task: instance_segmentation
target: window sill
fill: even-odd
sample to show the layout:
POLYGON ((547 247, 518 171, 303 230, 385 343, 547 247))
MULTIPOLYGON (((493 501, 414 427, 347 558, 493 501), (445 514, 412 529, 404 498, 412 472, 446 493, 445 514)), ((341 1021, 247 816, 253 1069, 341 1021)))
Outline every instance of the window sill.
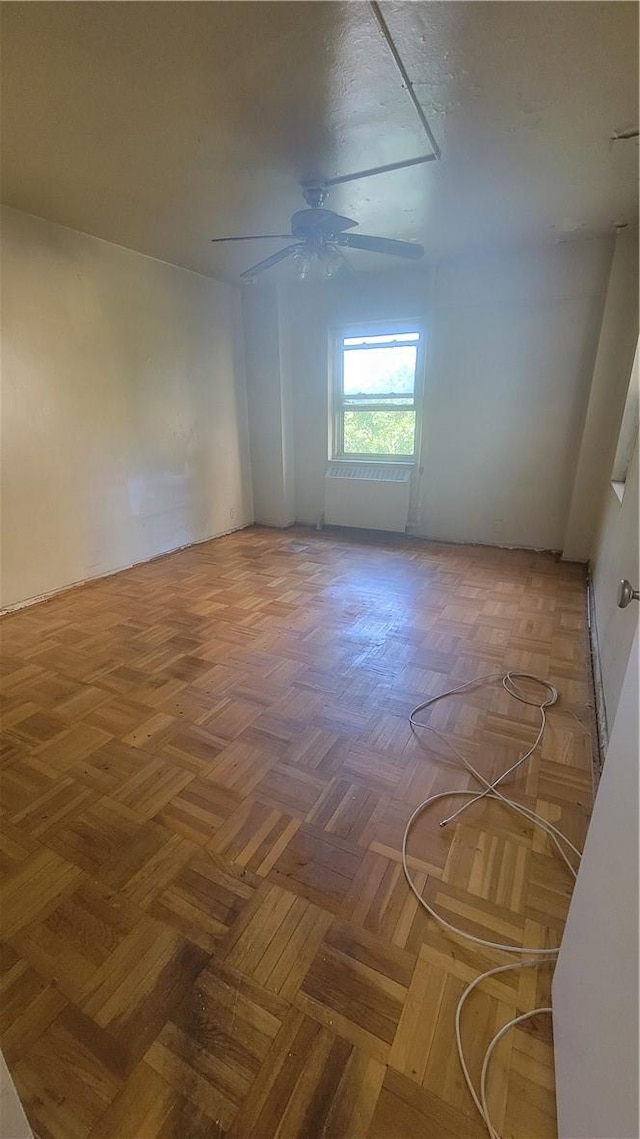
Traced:
POLYGON ((406 468, 412 468, 417 466, 417 459, 399 459, 391 457, 387 458, 378 456, 373 456, 369 458, 365 456, 356 457, 335 456, 329 459, 329 463, 339 463, 351 466, 358 465, 363 465, 398 466, 406 468))
POLYGON ((614 493, 618 499, 620 503, 622 503, 624 495, 626 483, 623 481, 611 480, 611 486, 614 493))

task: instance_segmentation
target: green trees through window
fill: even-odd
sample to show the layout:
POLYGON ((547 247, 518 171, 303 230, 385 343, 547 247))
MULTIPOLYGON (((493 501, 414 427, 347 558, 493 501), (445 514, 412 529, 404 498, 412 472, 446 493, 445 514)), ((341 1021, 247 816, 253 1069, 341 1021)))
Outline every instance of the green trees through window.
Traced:
POLYGON ((408 457, 414 454, 415 424, 415 412, 406 410, 396 412, 368 411, 344 411, 344 454, 353 454, 408 457))

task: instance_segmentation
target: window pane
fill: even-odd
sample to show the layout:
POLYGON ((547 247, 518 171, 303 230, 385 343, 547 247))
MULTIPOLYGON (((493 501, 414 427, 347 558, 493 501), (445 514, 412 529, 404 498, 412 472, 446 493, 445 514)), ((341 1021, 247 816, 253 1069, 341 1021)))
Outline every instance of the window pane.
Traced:
POLYGON ((358 394, 382 394, 386 393, 409 394, 414 393, 417 349, 415 345, 407 346, 347 350, 343 354, 344 368, 343 372, 344 392, 345 396, 352 396, 358 394))
POLYGON ((347 337, 343 338, 343 344, 347 346, 367 344, 390 344, 396 342, 418 342, 420 333, 416 332, 410 332, 408 333, 395 333, 375 336, 347 337))
POLYGON ((415 411, 350 411, 344 410, 344 438, 343 442, 345 454, 369 454, 411 457, 414 452, 415 424, 415 411))

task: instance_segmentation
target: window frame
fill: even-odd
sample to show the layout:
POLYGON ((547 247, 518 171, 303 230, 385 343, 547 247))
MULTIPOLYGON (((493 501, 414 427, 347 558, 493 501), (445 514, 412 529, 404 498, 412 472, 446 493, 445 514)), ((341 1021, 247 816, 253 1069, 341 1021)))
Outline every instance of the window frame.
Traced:
MULTIPOLYGON (((329 459, 337 462, 354 463, 378 463, 413 467, 418 466, 421 446, 422 406, 424 382, 425 338, 424 322, 418 318, 410 320, 380 320, 357 324, 342 325, 331 331, 330 421, 329 459), (403 335, 408 333, 418 333, 413 401, 412 406, 398 405, 397 411, 412 410, 415 415, 414 448, 412 453, 403 455, 344 452, 344 411, 368 410, 366 406, 345 405, 343 381, 344 361, 344 338, 403 335)), ((391 407, 370 410, 395 410, 391 407)))

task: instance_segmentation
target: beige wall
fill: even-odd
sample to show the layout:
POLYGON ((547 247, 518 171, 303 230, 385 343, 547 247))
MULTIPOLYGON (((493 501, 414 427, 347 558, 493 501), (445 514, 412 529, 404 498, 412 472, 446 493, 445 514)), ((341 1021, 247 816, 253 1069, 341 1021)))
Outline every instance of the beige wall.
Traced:
POLYGON ((581 441, 564 546, 565 558, 591 561, 595 624, 604 706, 599 709, 611 729, 615 717, 625 670, 638 618, 636 602, 623 611, 616 604, 618 582, 625 576, 636 589, 639 584, 638 545, 638 447, 631 459, 624 496, 621 501, 611 485, 613 465, 638 342, 638 232, 622 232, 616 238, 586 417, 581 441))
POLYGON ((247 384, 254 507, 256 521, 267 525, 285 527, 295 522, 294 446, 286 296, 281 289, 271 288, 258 289, 246 285, 243 294, 243 310, 246 348, 247 384))
POLYGON ((251 522, 252 510, 239 292, 231 287, 12 210, 2 211, 2 606, 11 605, 251 522))
POLYGON ((586 561, 593 557, 603 510, 608 500, 612 465, 638 337, 638 234, 622 232, 616 239, 587 411, 581 442, 564 544, 565 559, 586 561))
MULTIPOLYGON (((288 337, 295 459, 295 519, 315 524, 323 512, 328 426, 328 332, 335 323, 414 317, 424 319, 428 341, 421 472, 416 496, 418 533, 436 539, 562 549, 578 450, 586 411, 612 251, 611 240, 602 239, 531 248, 512 254, 453 261, 427 269, 394 271, 378 276, 360 276, 352 283, 293 284, 288 290, 288 337)), ((263 491, 269 470, 279 465, 283 432, 278 428, 265 442, 261 455, 263 491)), ((274 288, 263 284, 255 290, 252 305, 274 306, 277 300, 274 288)), ((250 344, 252 358, 261 359, 260 344, 250 344)))

